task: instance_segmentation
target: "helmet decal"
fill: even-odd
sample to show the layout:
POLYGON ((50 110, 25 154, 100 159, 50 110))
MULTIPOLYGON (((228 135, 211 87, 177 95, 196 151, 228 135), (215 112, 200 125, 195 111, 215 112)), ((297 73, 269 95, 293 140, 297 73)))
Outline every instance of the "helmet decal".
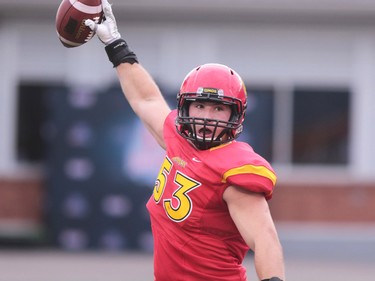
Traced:
POLYGON ((208 96, 212 94, 213 95, 217 95, 218 99, 219 98, 224 96, 224 91, 223 89, 209 88, 199 87, 196 92, 197 95, 202 96, 204 94, 208 95, 208 96))

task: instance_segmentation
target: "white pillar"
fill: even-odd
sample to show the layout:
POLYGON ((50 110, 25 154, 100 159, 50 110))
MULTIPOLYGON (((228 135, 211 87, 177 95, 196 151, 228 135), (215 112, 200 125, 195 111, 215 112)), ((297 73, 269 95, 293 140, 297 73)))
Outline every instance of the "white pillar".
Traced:
POLYGON ((273 157, 273 164, 280 164, 286 167, 292 165, 293 141, 293 101, 293 83, 289 81, 280 81, 275 84, 275 111, 274 123, 273 130, 274 128, 273 147, 274 154, 273 157))
POLYGON ((17 121, 16 117, 17 111, 17 71, 18 59, 22 59, 22 54, 19 54, 17 50, 18 35, 17 34, 17 30, 10 24, 0 28, 0 40, 1 44, 0 59, 0 130, 0 175, 7 175, 13 172, 16 166, 16 127, 17 121))
POLYGON ((352 107, 351 138, 350 154, 351 162, 351 169, 355 177, 362 180, 375 179, 375 167, 374 163, 375 155, 375 39, 374 34, 369 33, 358 39, 355 51, 354 62, 352 107))

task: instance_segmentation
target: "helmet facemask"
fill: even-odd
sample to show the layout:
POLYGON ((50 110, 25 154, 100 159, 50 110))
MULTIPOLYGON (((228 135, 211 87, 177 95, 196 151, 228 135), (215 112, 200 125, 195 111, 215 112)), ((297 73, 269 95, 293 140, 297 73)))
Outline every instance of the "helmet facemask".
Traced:
POLYGON ((229 142, 238 137, 242 130, 243 113, 241 109, 242 105, 241 101, 235 98, 222 96, 210 93, 208 94, 184 93, 178 96, 178 115, 176 121, 177 130, 180 135, 189 140, 200 150, 204 150, 229 142), (189 110, 190 105, 193 101, 212 102, 220 104, 229 105, 231 109, 231 115, 228 121, 214 119, 194 117, 190 117, 189 110), (223 128, 219 135, 215 136, 219 128, 223 128), (202 127, 199 133, 197 127, 202 127))

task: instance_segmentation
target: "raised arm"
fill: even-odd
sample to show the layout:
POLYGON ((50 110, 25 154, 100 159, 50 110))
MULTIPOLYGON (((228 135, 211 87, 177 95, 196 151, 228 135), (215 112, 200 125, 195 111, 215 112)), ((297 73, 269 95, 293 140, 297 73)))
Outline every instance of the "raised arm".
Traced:
POLYGON ((136 56, 123 39, 118 31, 116 21, 111 6, 107 0, 102 0, 102 6, 106 20, 102 24, 97 24, 91 20, 86 20, 85 24, 95 31, 99 38, 106 46, 105 48, 109 58, 116 70, 124 94, 127 100, 134 111, 142 121, 146 127, 157 141, 161 147, 165 149, 165 144, 163 138, 163 126, 166 118, 170 111, 169 107, 156 84, 148 72, 139 64, 136 56))
POLYGON ((157 86, 146 70, 139 64, 132 64, 124 63, 117 66, 117 73, 125 96, 134 111, 139 117, 147 128, 157 141, 161 147, 165 149, 165 144, 163 138, 163 127, 165 119, 170 111, 170 110, 165 100, 161 94, 157 86))

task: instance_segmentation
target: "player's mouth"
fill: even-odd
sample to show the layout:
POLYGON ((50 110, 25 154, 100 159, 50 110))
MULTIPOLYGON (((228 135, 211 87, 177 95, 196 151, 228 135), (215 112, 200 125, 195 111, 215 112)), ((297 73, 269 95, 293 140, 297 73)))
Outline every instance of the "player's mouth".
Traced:
POLYGON ((211 139, 213 135, 213 131, 209 129, 206 127, 207 128, 202 128, 198 130, 197 137, 197 138, 202 139, 211 139))

